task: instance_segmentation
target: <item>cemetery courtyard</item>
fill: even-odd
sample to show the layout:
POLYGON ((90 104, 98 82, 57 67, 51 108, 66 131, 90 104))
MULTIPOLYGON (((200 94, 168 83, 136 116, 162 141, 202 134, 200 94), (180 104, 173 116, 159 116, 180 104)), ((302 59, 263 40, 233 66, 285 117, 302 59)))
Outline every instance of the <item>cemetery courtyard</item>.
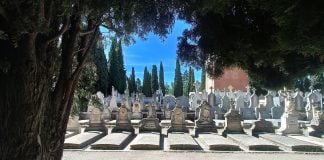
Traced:
POLYGON ((277 0, 273 1, 259 0, 1 0, 0 5, 0 160, 82 160, 103 159, 138 160, 171 159, 177 160, 188 159, 257 160, 289 159, 304 160, 309 159, 324 160, 324 5, 324 0, 277 0))
POLYGON ((89 111, 81 114, 83 120, 78 120, 79 117, 70 117, 64 147, 63 159, 152 159, 224 159, 252 159, 287 159, 324 158, 324 137, 323 133, 324 121, 323 114, 321 114, 322 96, 318 90, 313 90, 305 95, 300 91, 282 90, 278 92, 271 91, 265 96, 257 96, 254 89, 252 95, 250 92, 234 91, 230 89, 226 91, 215 90, 210 92, 190 92, 190 98, 183 96, 176 98, 172 96, 163 96, 159 90, 151 97, 146 97, 140 94, 130 97, 124 94, 123 99, 115 94, 110 97, 105 97, 99 91, 96 96, 107 108, 101 110, 91 106, 89 111), (311 111, 306 107, 312 107, 311 111), (117 104, 122 105, 117 108, 117 104))

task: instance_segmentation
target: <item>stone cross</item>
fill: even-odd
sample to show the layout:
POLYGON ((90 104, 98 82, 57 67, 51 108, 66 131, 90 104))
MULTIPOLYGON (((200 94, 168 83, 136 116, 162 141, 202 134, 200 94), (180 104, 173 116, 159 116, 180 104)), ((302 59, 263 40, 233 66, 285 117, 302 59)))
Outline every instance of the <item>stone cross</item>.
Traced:
POLYGON ((234 89, 232 85, 230 85, 228 86, 229 92, 233 92, 233 88, 234 89))
POLYGON ((213 93, 213 87, 211 86, 208 88, 210 89, 210 93, 213 93))

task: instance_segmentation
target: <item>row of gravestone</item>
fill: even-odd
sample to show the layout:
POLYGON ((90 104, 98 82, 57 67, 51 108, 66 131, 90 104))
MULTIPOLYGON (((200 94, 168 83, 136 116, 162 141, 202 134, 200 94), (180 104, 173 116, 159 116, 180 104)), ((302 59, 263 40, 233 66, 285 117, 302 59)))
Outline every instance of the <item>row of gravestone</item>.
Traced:
MULTIPOLYGON (((278 130, 278 134, 301 134, 301 130, 299 129, 298 118, 298 114, 295 103, 294 93, 290 91, 284 91, 280 93, 285 97, 285 108, 284 113, 281 117, 281 126, 278 130)), ((212 117, 213 115, 212 107, 206 102, 208 101, 204 101, 197 109, 197 119, 195 122, 195 129, 196 135, 201 132, 217 132, 216 126, 214 121, 212 117)), ((225 119, 225 125, 223 133, 225 135, 228 133, 242 133, 243 129, 241 125, 241 116, 239 112, 235 109, 234 100, 230 100, 231 105, 229 111, 224 115, 225 119)), ((132 128, 130 112, 123 104, 119 109, 115 126, 112 130, 112 132, 129 131, 134 133, 134 129, 132 128)), ((141 120, 140 123, 140 132, 151 131, 160 132, 161 129, 159 124, 159 120, 156 116, 156 111, 154 106, 148 106, 148 117, 141 120)), ((185 114, 180 106, 176 106, 173 110, 171 114, 171 126, 168 132, 187 132, 185 120, 185 114)), ((310 134, 319 135, 323 133, 324 129, 324 116, 321 111, 317 108, 313 106, 314 117, 313 117, 310 130, 309 129, 310 134)), ((97 130, 107 132, 105 125, 101 119, 96 115, 100 115, 100 110, 95 109, 90 117, 90 125, 86 129, 86 131, 97 130)), ((261 113, 259 119, 255 124, 253 129, 251 129, 255 132, 274 132, 271 122, 265 121, 261 113)), ((69 131, 69 125, 68 128, 69 131)))

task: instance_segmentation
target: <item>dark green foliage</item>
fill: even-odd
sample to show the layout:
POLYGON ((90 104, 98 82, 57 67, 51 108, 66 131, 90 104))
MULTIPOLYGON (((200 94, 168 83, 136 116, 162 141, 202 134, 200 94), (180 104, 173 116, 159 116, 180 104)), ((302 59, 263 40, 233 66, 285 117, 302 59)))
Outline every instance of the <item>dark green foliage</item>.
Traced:
POLYGON ((129 78, 129 83, 128 86, 130 95, 132 93, 136 93, 137 91, 137 87, 135 73, 134 67, 132 67, 132 72, 129 78))
POLYGON ((174 88, 173 86, 174 92, 174 96, 177 97, 182 96, 183 94, 183 84, 181 72, 180 63, 178 58, 177 57, 176 64, 175 72, 174 83, 174 88))
POLYGON ((100 75, 98 75, 98 71, 96 65, 91 60, 85 67, 80 76, 79 80, 78 85, 74 94, 74 98, 72 111, 71 111, 73 115, 78 115, 80 111, 81 112, 87 112, 88 104, 92 94, 95 94, 97 85, 100 75))
POLYGON ((193 68, 189 67, 189 78, 188 87, 188 91, 187 92, 189 93, 194 91, 194 85, 195 81, 194 70, 193 68))
POLYGON ((162 92, 164 96, 167 92, 166 93, 166 88, 164 82, 164 70, 162 62, 160 62, 159 73, 159 86, 162 91, 162 92))
POLYGON ((293 87, 297 89, 297 87, 300 91, 304 92, 304 93, 309 91, 311 89, 309 89, 311 85, 311 82, 309 78, 307 77, 303 77, 305 78, 298 78, 295 82, 295 86, 293 87))
POLYGON ((104 51, 103 43, 102 40, 99 40, 94 46, 92 50, 93 59, 97 69, 96 69, 98 77, 98 79, 95 86, 97 91, 100 91, 106 95, 107 95, 109 82, 108 75, 108 66, 106 57, 104 51))
POLYGON ((159 89, 159 85, 157 71, 157 67, 158 66, 154 65, 152 67, 152 74, 151 81, 152 93, 154 93, 159 89))
POLYGON ((323 92, 324 86, 324 77, 322 73, 317 73, 319 74, 316 74, 312 76, 311 77, 311 87, 312 85, 314 89, 321 89, 323 92))
POLYGON ((147 97, 151 97, 152 95, 151 79, 151 76, 147 69, 147 68, 146 66, 144 70, 143 85, 142 90, 143 94, 147 97))
POLYGON ((252 81, 265 87, 275 89, 284 86, 292 86, 296 78, 318 72, 324 65, 324 58, 323 54, 324 48, 324 28, 323 13, 324 3, 320 0, 316 0, 310 1, 306 0, 292 1, 241 0, 231 1, 222 0, 216 1, 207 1, 193 0, 184 4, 183 9, 179 14, 180 19, 184 19, 189 23, 193 24, 192 28, 184 31, 182 36, 179 40, 177 53, 181 60, 198 67, 203 66, 207 63, 206 70, 210 75, 215 77, 220 76, 223 72, 224 68, 234 66, 240 67, 246 71, 252 81))
POLYGON ((189 89, 189 73, 187 69, 186 69, 183 74, 182 76, 183 84, 183 92, 185 93, 182 93, 186 96, 190 95, 189 94, 188 89, 189 91, 188 87, 189 89))
POLYGON ((136 87, 136 92, 142 92, 143 87, 140 79, 138 77, 136 80, 136 85, 137 89, 136 87))
POLYGON ((206 72, 205 67, 202 67, 201 79, 201 83, 200 86, 199 91, 202 91, 206 89, 205 87, 206 83, 205 85, 206 81, 206 72))
POLYGON ((109 62, 108 60, 109 68, 109 77, 111 85, 115 87, 115 88, 119 93, 123 94, 126 88, 126 72, 124 68, 123 54, 122 51, 121 41, 117 42, 117 38, 116 37, 112 39, 112 41, 111 46, 109 54, 109 62))
POLYGON ((249 92, 252 93, 253 93, 252 87, 253 89, 254 87, 256 95, 260 96, 261 94, 265 96, 268 92, 265 88, 260 87, 258 84, 254 83, 251 81, 250 80, 249 84, 251 87, 249 92))

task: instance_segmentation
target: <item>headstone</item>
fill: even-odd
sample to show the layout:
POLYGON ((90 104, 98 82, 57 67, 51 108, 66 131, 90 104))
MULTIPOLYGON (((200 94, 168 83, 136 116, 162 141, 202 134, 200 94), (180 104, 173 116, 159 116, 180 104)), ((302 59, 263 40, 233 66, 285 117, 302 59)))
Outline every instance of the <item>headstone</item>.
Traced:
POLYGON ((205 132, 215 132, 216 134, 217 130, 215 124, 215 123, 212 118, 213 114, 211 110, 211 106, 206 102, 208 101, 203 101, 203 102, 199 107, 198 115, 198 119, 195 122, 195 134, 197 137, 198 133, 205 132))
POLYGON ((148 113, 147 118, 156 118, 157 117, 156 110, 155 106, 153 105, 146 105, 147 107, 148 113))
POLYGON ((300 93, 301 92, 297 89, 294 97, 295 99, 296 110, 298 114, 298 119, 301 120, 305 120, 307 117, 305 111, 304 103, 303 99, 304 99, 300 93))
POLYGON ((142 110, 141 103, 137 101, 134 103, 133 102, 132 113, 132 119, 142 119, 142 110))
POLYGON ((316 104, 311 104, 313 109, 313 119, 311 120, 311 124, 309 128, 308 126, 308 131, 310 136, 321 137, 323 134, 324 136, 324 113, 321 112, 321 110, 320 106, 317 105, 319 104, 314 103, 316 104))
POLYGON ((216 106, 216 99, 215 95, 212 90, 213 89, 211 86, 210 90, 211 89, 210 93, 208 95, 208 102, 212 107, 215 106, 216 106))
POLYGON ((188 132, 188 129, 186 127, 185 120, 185 116, 183 112, 181 107, 179 106, 178 106, 174 108, 171 114, 171 126, 168 130, 168 133, 173 132, 188 132))
POLYGON ((280 95, 284 97, 285 97, 285 111, 281 118, 281 127, 275 132, 278 134, 286 135, 287 134, 301 134, 302 132, 299 128, 298 119, 298 115, 296 111, 296 108, 294 98, 294 93, 295 92, 284 89, 283 91, 280 91, 280 95))
POLYGON ((176 106, 176 98, 173 96, 165 96, 163 100, 164 107, 171 110, 176 106))
POLYGON ((240 110, 240 108, 245 108, 245 104, 244 97, 242 95, 238 95, 235 100, 236 102, 236 107, 235 105, 236 109, 235 107, 236 110, 240 110))
POLYGON ((240 111, 241 118, 244 120, 249 120, 256 119, 255 116, 255 109, 253 108, 240 108, 239 113, 240 111))
POLYGON ((179 98, 178 96, 179 104, 182 109, 187 111, 189 108, 189 98, 186 96, 180 96, 179 98))
POLYGON ((229 111, 225 114, 225 125, 224 130, 222 134, 225 136, 229 133, 244 133, 243 128, 241 124, 241 120, 240 116, 239 111, 235 110, 234 102, 232 99, 231 103, 231 107, 229 111))
POLYGON ((284 112, 284 107, 278 106, 274 106, 276 107, 272 107, 271 110, 271 115, 272 119, 280 119, 284 112))
POLYGON ((230 106, 230 100, 228 96, 227 95, 226 93, 222 98, 221 101, 221 107, 220 105, 221 110, 220 117, 221 115, 220 119, 224 119, 224 114, 229 110, 230 106))
POLYGON ((253 94, 251 95, 250 104, 249 108, 253 108, 253 109, 259 106, 259 98, 256 94, 255 91, 257 90, 253 88, 253 94))
POLYGON ((109 107, 111 111, 117 111, 118 110, 117 101, 117 97, 115 96, 117 96, 113 86, 112 87, 112 94, 110 102, 109 107))
POLYGON ((70 116, 69 119, 67 126, 67 130, 66 128, 67 131, 75 132, 76 134, 81 132, 81 128, 79 122, 78 123, 79 117, 77 116, 70 116))
POLYGON ((169 109, 164 109, 164 118, 167 119, 171 119, 171 110, 169 109))
POLYGON ((139 132, 156 132, 160 133, 161 132, 161 128, 159 124, 159 120, 160 119, 156 118, 156 115, 155 106, 150 105, 149 107, 148 105, 148 117, 143 119, 140 123, 139 128, 139 132))
POLYGON ((253 123, 253 125, 251 129, 253 137, 254 136, 258 136, 259 133, 263 133, 265 132, 269 133, 273 133, 275 132, 272 122, 268 121, 267 121, 262 117, 262 113, 259 117, 259 119, 253 123))
POLYGON ((102 117, 102 111, 98 108, 96 108, 94 107, 91 112, 90 115, 89 123, 89 127, 85 128, 85 132, 90 131, 101 131, 105 133, 107 133, 107 128, 105 126, 104 121, 102 117))
POLYGON ((112 130, 112 132, 118 132, 127 131, 133 133, 134 133, 134 129, 131 124, 130 115, 129 117, 129 112, 125 105, 123 105, 119 108, 117 116, 116 125, 112 130))

